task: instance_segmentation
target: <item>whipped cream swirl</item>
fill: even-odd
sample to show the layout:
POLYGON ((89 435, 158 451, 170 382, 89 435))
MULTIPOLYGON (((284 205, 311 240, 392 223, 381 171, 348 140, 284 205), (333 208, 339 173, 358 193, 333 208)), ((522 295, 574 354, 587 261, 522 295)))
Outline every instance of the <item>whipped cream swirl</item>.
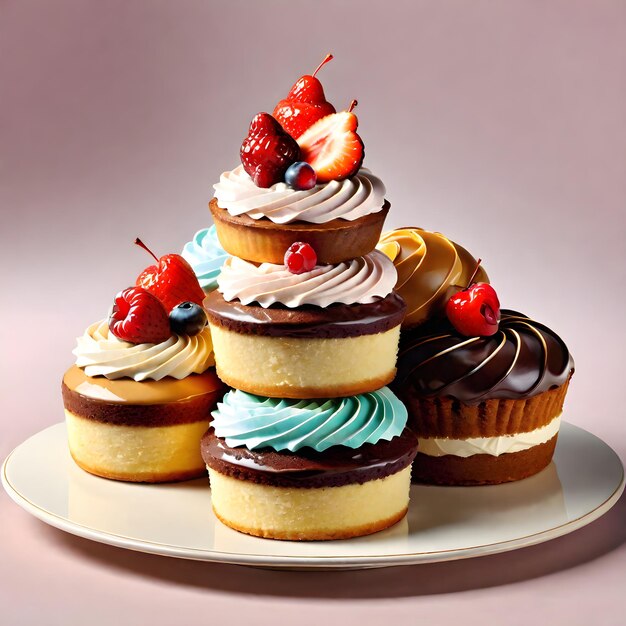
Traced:
POLYGON ((214 225, 209 228, 200 230, 194 235, 193 239, 184 246, 182 253, 183 258, 189 263, 194 271, 203 290, 208 293, 217 287, 217 278, 225 261, 229 256, 227 252, 223 249, 218 239, 215 226, 214 225))
POLYGON ((229 391, 212 415, 214 419, 211 425, 218 437, 225 439, 227 445, 232 447, 243 446, 251 450, 268 447, 277 451, 288 450, 292 452, 307 447, 321 452, 333 446, 343 446, 356 449, 367 443, 374 444, 381 440, 390 440, 403 432, 407 421, 407 409, 386 386, 377 391, 343 398, 315 400, 280 399, 263 397, 236 390, 229 391))
POLYGON ((82 337, 77 337, 77 345, 73 352, 76 357, 76 365, 84 370, 85 374, 89 376, 102 375, 109 379, 131 378, 137 381, 150 380, 160 380, 167 376, 180 379, 195 373, 201 374, 214 364, 213 350, 210 333, 208 326, 195 336, 173 335, 165 341, 157 344, 152 343, 134 344, 120 340, 109 331, 107 320, 102 320, 89 326, 82 337))
POLYGON ((218 280, 218 288, 226 301, 238 300, 245 305, 255 302, 265 308, 277 303, 290 308, 306 305, 326 307, 334 303, 351 304, 370 304, 390 294, 396 283, 397 275, 394 265, 382 252, 375 250, 367 255, 334 265, 318 265, 310 271, 299 274, 293 274, 283 265, 264 263, 259 266, 236 257, 232 257, 225 262, 218 280))
POLYGON ((240 164, 234 170, 222 173, 219 183, 214 185, 215 194, 219 207, 225 209, 233 216, 245 215, 256 220, 266 217, 278 225, 298 221, 320 224, 339 218, 350 221, 381 211, 384 203, 385 187, 381 180, 366 169, 362 169, 352 178, 317 185, 311 189, 299 191, 282 182, 267 188, 258 187, 240 164))

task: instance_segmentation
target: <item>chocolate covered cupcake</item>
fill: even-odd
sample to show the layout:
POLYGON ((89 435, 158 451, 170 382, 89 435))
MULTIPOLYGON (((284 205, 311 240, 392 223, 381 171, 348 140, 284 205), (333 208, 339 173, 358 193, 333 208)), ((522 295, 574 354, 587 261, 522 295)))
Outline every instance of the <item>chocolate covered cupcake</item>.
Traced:
POLYGON ((489 336, 470 336, 461 333, 445 318, 421 327, 416 331, 403 333, 398 362, 398 373, 392 387, 409 408, 409 425, 419 438, 419 451, 413 469, 414 481, 455 485, 492 484, 522 479, 538 472, 550 463, 556 445, 563 403, 574 368, 573 360, 566 345, 559 336, 546 326, 514 311, 502 310, 497 332, 489 336))

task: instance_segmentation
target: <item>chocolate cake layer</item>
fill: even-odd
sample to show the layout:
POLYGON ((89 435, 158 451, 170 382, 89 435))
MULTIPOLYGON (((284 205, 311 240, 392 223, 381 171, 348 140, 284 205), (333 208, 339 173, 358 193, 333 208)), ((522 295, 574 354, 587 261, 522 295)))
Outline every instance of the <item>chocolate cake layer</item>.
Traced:
POLYGON ((266 309, 258 305, 244 305, 238 301, 227 302, 218 291, 214 291, 203 301, 210 323, 237 333, 278 337, 307 338, 344 338, 385 332, 399 325, 404 318, 406 306, 402 298, 394 293, 371 304, 356 304, 352 305, 334 304, 324 308, 308 305, 292 309, 275 305, 266 309))
POLYGON ((555 435, 551 440, 523 451, 502 454, 498 456, 483 454, 473 455, 465 458, 451 455, 436 457, 418 454, 412 467, 412 482, 421 483, 448 485, 482 485, 497 484, 519 480, 533 475, 544 469, 550 462, 554 453, 558 435, 555 435))
POLYGON ((390 441, 380 441, 375 444, 365 444, 357 449, 335 446, 321 453, 309 448, 302 449, 295 452, 277 452, 268 448, 253 451, 243 447, 231 448, 210 429, 201 440, 201 451, 203 459, 209 467, 225 475, 259 484, 278 487, 303 488, 335 487, 351 484, 360 484, 394 474, 410 465, 417 453, 417 440, 414 434, 408 429, 390 441))
POLYGON ((87 397, 71 389, 63 382, 61 387, 65 409, 78 416, 103 423, 124 426, 144 426, 157 427, 191 423, 210 419, 210 412, 224 393, 225 389, 215 390, 188 399, 158 404, 139 404, 112 402, 87 397))

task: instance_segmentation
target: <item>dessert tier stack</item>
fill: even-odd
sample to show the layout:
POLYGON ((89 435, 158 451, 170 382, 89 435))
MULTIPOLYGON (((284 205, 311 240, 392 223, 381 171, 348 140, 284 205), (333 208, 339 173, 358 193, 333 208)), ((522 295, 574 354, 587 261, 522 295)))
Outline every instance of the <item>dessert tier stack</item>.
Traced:
MULTIPOLYGON (((214 513, 227 525, 249 534, 280 539, 332 539, 365 535, 385 528, 404 518, 408 505, 411 464, 416 453, 417 439, 406 427, 407 409, 386 386, 394 378, 400 327, 407 305, 393 290, 398 276, 388 256, 375 249, 389 205, 382 182, 362 167, 363 149, 352 107, 339 113, 311 104, 303 107, 295 101, 285 104, 294 114, 285 117, 280 104, 273 116, 263 113, 255 116, 241 150, 242 165, 222 175, 210 206, 221 245, 232 257, 226 261, 217 280, 217 289, 205 299, 219 377, 232 388, 213 413, 212 427, 202 439, 202 453, 210 475, 214 513), (290 134, 276 120, 288 117, 290 134)), ((314 76, 305 76, 295 84, 289 97, 315 93, 325 101, 320 83, 314 76)))

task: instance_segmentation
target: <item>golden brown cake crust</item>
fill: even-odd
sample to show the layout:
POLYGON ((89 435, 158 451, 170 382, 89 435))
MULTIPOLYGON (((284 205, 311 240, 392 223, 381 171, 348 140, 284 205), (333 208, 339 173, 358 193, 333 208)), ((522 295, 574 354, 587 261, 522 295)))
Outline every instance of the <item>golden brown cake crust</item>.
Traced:
POLYGON ((214 513, 219 520, 225 525, 238 531, 249 535, 272 539, 298 541, 309 541, 347 539, 372 534, 388 528, 397 523, 405 517, 408 509, 406 508, 386 519, 362 526, 357 526, 340 530, 331 531, 323 530, 315 530, 304 532, 291 532, 275 531, 270 529, 250 528, 231 523, 230 521, 223 518, 213 509, 214 513))
POLYGON ((276 224, 267 218, 253 219, 245 215, 233 216, 219 206, 215 197, 209 204, 221 245, 230 254, 246 260, 258 263, 265 262, 283 264, 286 250, 296 241, 309 243, 315 250, 319 264, 335 264, 365 255, 373 250, 377 244, 390 206, 386 200, 381 211, 367 215, 352 221, 337 219, 321 224, 298 221, 287 224, 276 224))
POLYGON ((496 457, 488 454, 478 454, 466 458, 449 455, 434 457, 418 453, 412 468, 412 482, 445 485, 491 485, 514 481, 529 477, 543 470, 551 462, 557 441, 558 434, 551 439, 544 443, 522 451, 513 453, 506 453, 496 457))
POLYGON ((409 416, 409 425, 419 437, 429 437, 463 439, 478 437, 494 437, 532 431, 545 426, 561 413, 569 381, 559 387, 525 399, 494 399, 486 400, 477 405, 468 405, 452 398, 438 397, 430 398, 418 396, 412 389, 406 389, 400 396, 408 408, 409 416))
POLYGON ((308 399, 352 396, 377 390, 391 382, 395 375, 395 368, 384 376, 357 382, 353 384, 321 387, 298 387, 291 385, 259 385, 247 380, 240 380, 222 373, 218 365, 217 371, 218 375, 223 382, 229 386, 256 395, 272 397, 300 399, 308 399))
POLYGON ((77 459, 70 451, 72 458, 78 466, 89 473, 100 477, 127 482, 157 483, 170 482, 178 482, 193 479, 208 475, 204 464, 196 468, 182 472, 171 472, 167 473, 159 472, 152 472, 130 473, 112 472, 108 470, 85 463, 85 461, 77 459))

